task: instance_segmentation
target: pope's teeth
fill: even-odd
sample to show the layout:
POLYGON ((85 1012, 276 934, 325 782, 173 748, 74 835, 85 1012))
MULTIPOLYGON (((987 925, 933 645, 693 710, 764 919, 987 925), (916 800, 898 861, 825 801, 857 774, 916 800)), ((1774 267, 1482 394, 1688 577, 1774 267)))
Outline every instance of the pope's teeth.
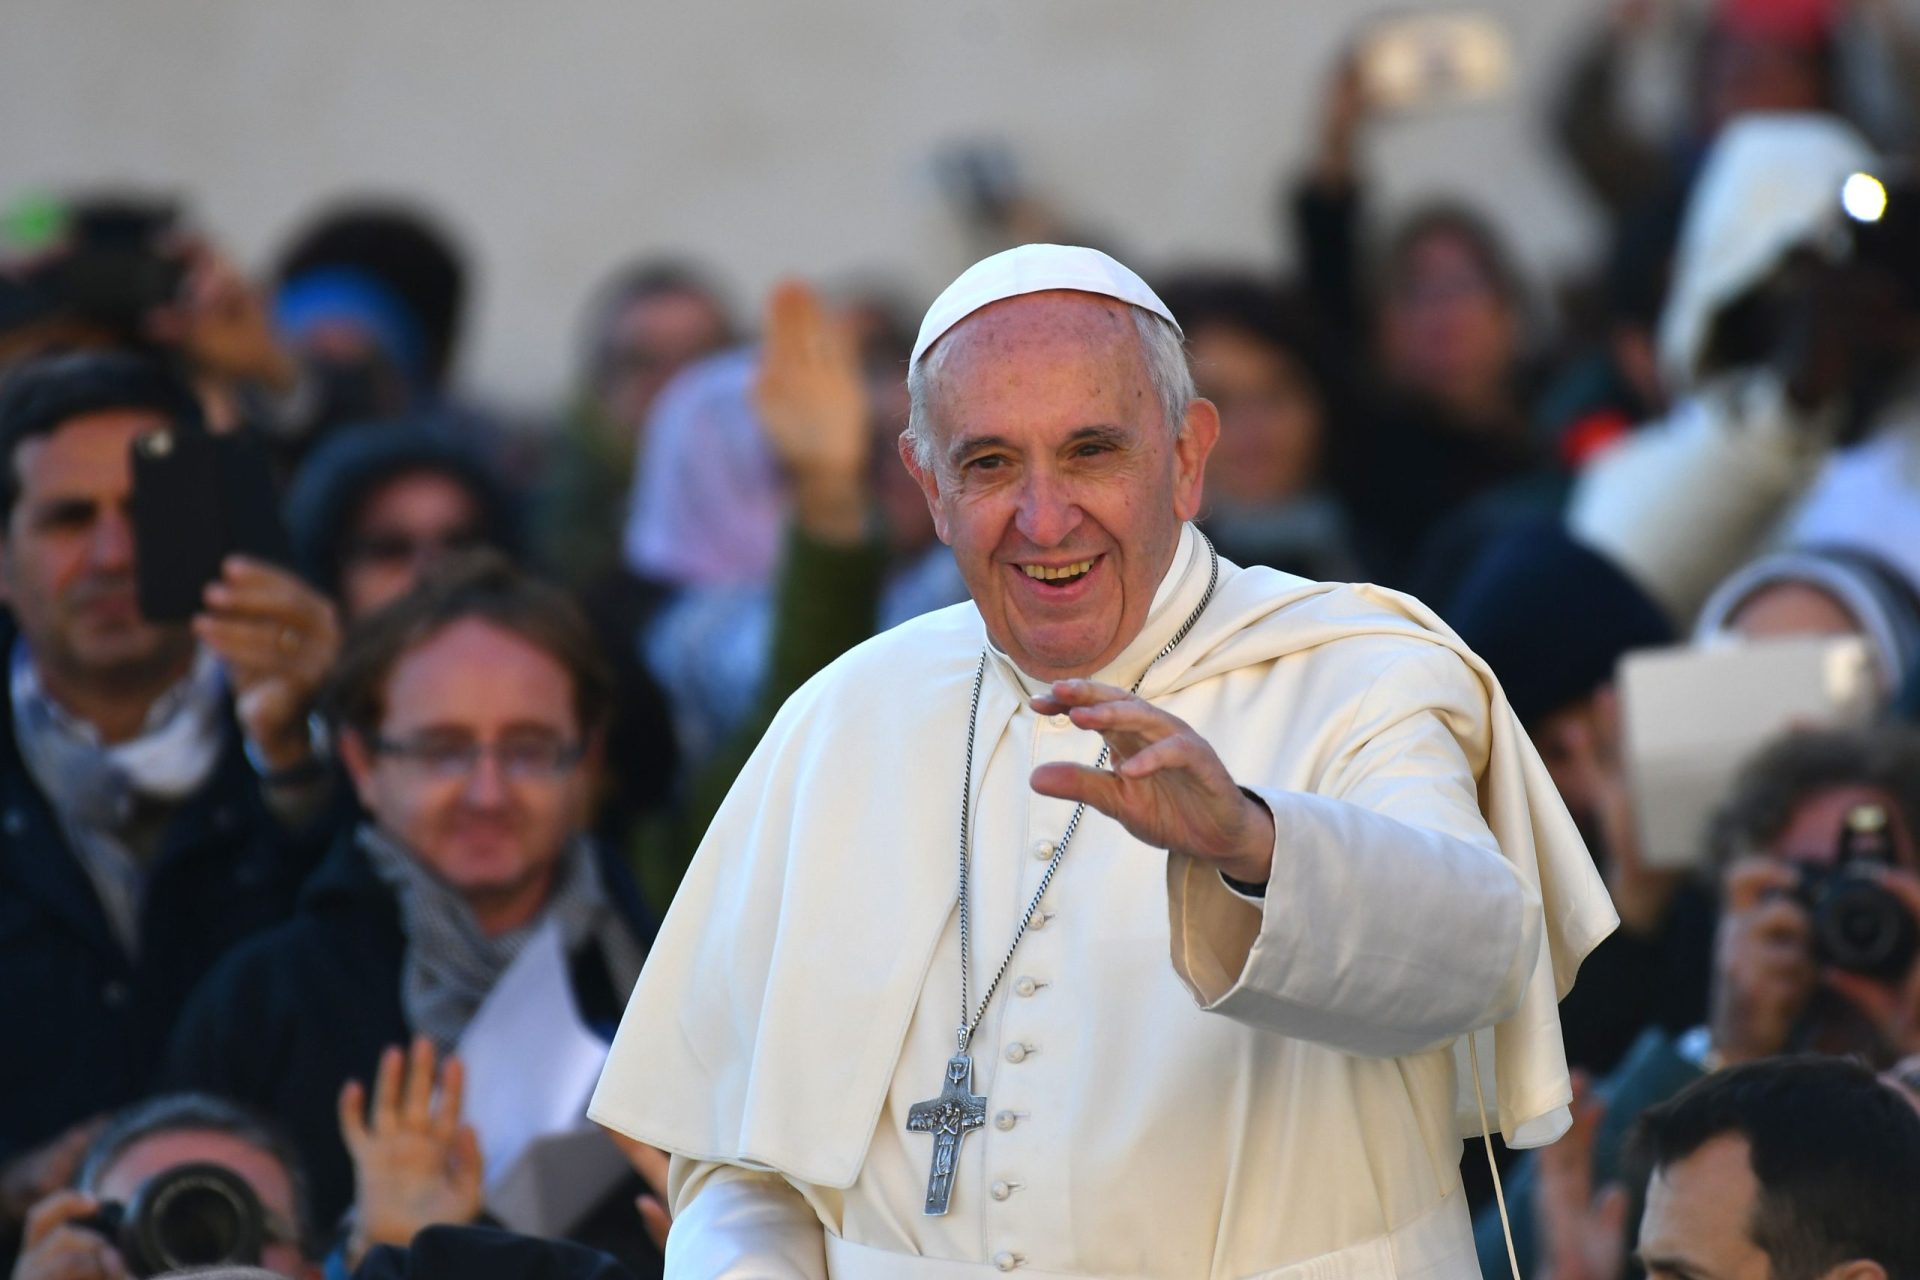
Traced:
POLYGON ((1085 561, 1055 568, 1036 565, 1021 565, 1022 569, 1029 577, 1041 580, 1057 580, 1077 577, 1089 571, 1092 567, 1093 561, 1085 561))

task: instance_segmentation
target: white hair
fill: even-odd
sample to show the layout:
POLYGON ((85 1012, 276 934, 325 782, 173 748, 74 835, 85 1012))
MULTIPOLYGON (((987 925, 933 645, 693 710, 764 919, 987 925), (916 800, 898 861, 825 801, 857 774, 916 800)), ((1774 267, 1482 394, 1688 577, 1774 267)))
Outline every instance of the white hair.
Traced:
MULTIPOLYGON (((1183 425, 1188 404, 1198 397, 1182 334, 1164 318, 1136 305, 1127 304, 1138 335, 1149 381, 1160 403, 1163 420, 1169 432, 1177 435, 1183 425)), ((904 437, 910 443, 916 462, 924 469, 932 469, 935 462, 931 432, 933 390, 950 344, 942 337, 908 370, 907 385, 910 397, 910 413, 904 437)))

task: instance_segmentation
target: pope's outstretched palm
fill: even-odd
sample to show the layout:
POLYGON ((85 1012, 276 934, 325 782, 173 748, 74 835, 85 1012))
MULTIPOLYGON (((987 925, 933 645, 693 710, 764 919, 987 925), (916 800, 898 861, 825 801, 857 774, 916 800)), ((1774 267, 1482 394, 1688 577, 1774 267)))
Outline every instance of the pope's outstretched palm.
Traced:
POLYGON ((1033 707, 1042 714, 1068 714, 1076 726, 1098 732, 1109 746, 1111 771, 1063 763, 1043 764, 1034 770, 1030 782, 1038 793, 1082 802, 1112 817, 1137 838, 1150 845, 1219 864, 1221 871, 1238 880, 1264 884, 1270 872, 1274 828, 1265 807, 1241 792, 1211 746, 1185 722, 1121 688, 1086 680, 1056 682, 1049 695, 1034 699, 1033 707))

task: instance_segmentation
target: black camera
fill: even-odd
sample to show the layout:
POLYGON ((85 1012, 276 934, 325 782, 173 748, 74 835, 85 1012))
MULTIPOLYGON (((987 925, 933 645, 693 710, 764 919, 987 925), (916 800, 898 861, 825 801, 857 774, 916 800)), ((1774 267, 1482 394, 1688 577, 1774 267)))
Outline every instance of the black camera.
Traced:
POLYGON ((258 1265, 267 1233, 264 1209, 251 1187, 232 1170, 213 1163, 192 1163, 170 1168, 143 1184, 128 1203, 105 1202, 97 1213, 76 1223, 110 1239, 134 1276, 145 1277, 183 1269, 223 1265, 258 1265))
POLYGON ((1844 818, 1837 861, 1831 865, 1800 864, 1794 896, 1808 911, 1812 919, 1815 958, 1819 963, 1886 981, 1903 979, 1920 950, 1920 924, 1901 900, 1877 882, 1866 868, 1892 864, 1886 813, 1879 805, 1856 805, 1844 818))

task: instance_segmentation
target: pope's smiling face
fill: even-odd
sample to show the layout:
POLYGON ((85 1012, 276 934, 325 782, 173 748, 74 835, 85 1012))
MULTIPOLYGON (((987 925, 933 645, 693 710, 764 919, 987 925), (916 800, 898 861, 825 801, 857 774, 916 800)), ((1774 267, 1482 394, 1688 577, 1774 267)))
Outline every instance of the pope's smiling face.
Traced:
POLYGON ((959 322, 933 349, 927 421, 932 465, 921 467, 903 440, 902 455, 926 494, 940 538, 950 545, 990 636, 1027 674, 1046 681, 1089 675, 1111 662, 1142 630, 1154 593, 1172 560, 1182 523, 1199 512, 1204 463, 1218 433, 1218 417, 1206 401, 1193 401, 1176 433, 1166 424, 1129 306, 1085 292, 1049 291, 998 301, 959 322))

